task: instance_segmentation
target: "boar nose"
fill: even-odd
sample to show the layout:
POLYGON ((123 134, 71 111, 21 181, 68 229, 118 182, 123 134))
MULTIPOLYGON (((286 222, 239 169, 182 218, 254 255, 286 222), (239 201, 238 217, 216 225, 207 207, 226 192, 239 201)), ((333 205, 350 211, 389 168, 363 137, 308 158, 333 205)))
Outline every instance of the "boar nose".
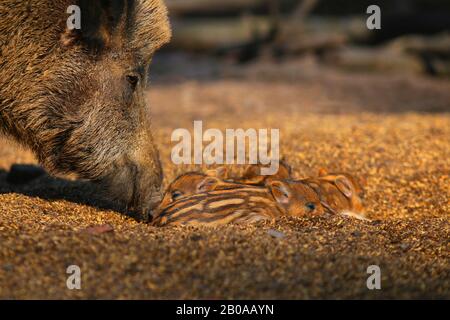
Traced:
POLYGON ((162 195, 160 191, 159 191, 152 194, 148 201, 149 201, 149 209, 152 211, 156 209, 158 207, 162 200, 162 195))
POLYGON ((159 204, 162 200, 162 194, 159 190, 158 194, 152 196, 151 200, 153 204, 154 203, 159 204))
POLYGON ((127 156, 118 161, 114 164, 109 172, 106 176, 99 180, 111 193, 111 195, 122 203, 132 212, 138 214, 138 219, 145 222, 151 218, 152 213, 161 201, 162 197, 161 191, 162 177, 161 169, 158 162, 151 162, 131 161, 127 156))
POLYGON ((137 211, 140 215, 140 219, 144 221, 150 220, 154 212, 162 200, 162 196, 161 191, 158 184, 154 184, 154 182, 151 182, 153 177, 149 177, 145 174, 139 177, 134 182, 135 186, 131 200, 129 204, 131 209, 137 211))

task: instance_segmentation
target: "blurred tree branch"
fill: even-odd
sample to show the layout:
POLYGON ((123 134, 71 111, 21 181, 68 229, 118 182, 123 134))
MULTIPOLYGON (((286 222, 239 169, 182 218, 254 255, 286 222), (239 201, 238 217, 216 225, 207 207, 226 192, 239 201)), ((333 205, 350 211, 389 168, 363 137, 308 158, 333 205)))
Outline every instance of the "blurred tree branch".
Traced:
POLYGON ((291 16, 291 19, 297 19, 302 20, 308 16, 319 2, 318 0, 300 0, 297 6, 291 16))

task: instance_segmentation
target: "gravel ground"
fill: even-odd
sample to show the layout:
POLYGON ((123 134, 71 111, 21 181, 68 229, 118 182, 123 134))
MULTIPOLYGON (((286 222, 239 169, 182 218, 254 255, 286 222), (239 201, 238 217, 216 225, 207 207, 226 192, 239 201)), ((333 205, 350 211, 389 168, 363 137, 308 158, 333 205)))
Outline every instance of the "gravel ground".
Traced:
MULTIPOLYGON (((261 81, 255 77, 204 82, 186 81, 153 87, 149 92, 149 101, 153 108, 155 136, 159 144, 167 183, 178 174, 193 167, 176 167, 170 161, 170 134, 176 127, 192 128, 192 120, 204 120, 204 128, 281 128, 281 152, 293 166, 296 177, 313 176, 319 167, 352 172, 367 179, 367 209, 372 222, 363 222, 332 216, 296 219, 292 218, 250 226, 227 226, 216 228, 169 227, 160 229, 140 223, 118 212, 118 208, 99 196, 96 187, 86 182, 43 176, 23 186, 9 185, 5 179, 11 165, 17 163, 35 163, 34 156, 7 140, 0 142, 0 298, 119 298, 123 299, 236 298, 300 299, 311 298, 450 298, 449 224, 450 200, 450 82, 424 79, 369 75, 330 74, 297 79, 261 81), (66 267, 77 264, 82 270, 82 290, 68 290, 66 286, 66 267), (366 268, 371 265, 380 265, 382 275, 381 290, 368 290, 366 268), (114 230, 100 233, 92 226, 109 224, 114 230)), ((237 173, 241 168, 230 168, 237 173)))

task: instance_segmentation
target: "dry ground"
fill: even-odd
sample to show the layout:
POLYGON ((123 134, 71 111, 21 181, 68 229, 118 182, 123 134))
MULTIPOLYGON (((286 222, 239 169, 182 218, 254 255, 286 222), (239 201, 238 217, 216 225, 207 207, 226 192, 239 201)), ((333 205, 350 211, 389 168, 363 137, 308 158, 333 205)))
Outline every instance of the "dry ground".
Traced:
POLYGON ((317 218, 291 219, 251 226, 228 226, 215 229, 174 227, 159 229, 137 222, 114 211, 107 202, 97 197, 96 188, 87 183, 45 176, 21 188, 6 183, 6 174, 13 163, 35 163, 30 153, 2 140, 0 147, 0 298, 329 298, 450 298, 449 230, 450 194, 450 83, 424 79, 368 75, 344 75, 332 72, 280 79, 270 76, 271 70, 254 70, 253 76, 205 82, 187 81, 153 87, 148 93, 154 116, 154 129, 168 181, 187 168, 176 168, 170 161, 170 133, 177 127, 192 128, 192 120, 203 120, 206 128, 281 128, 281 152, 293 166, 298 177, 314 174, 319 167, 353 172, 366 178, 368 213, 373 222, 361 222, 332 216, 317 218), (66 268, 74 263, 82 269, 82 290, 69 291, 66 287, 66 268), (382 290, 369 291, 366 286, 367 266, 380 265, 382 273, 382 290), (96 235, 83 232, 86 227, 106 223, 114 226, 114 232, 96 235), (272 229, 281 231, 285 237, 277 238, 267 232, 272 229), (260 81, 261 72, 268 81, 260 81))

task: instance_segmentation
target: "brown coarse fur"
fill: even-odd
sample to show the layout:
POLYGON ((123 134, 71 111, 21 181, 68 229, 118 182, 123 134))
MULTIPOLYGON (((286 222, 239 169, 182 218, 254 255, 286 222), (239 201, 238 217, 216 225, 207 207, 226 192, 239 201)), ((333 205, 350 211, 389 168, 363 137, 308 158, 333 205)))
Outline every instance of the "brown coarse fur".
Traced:
POLYGON ((0 8, 0 130, 32 149, 43 166, 53 174, 76 173, 78 177, 104 183, 119 200, 142 213, 144 218, 159 198, 162 175, 159 157, 150 129, 149 111, 143 95, 150 61, 154 52, 170 39, 170 28, 165 7, 161 0, 104 0, 100 1, 80 0, 1 0, 0 8), (81 10, 81 30, 67 30, 68 17, 67 8, 71 5, 78 5, 81 10))

